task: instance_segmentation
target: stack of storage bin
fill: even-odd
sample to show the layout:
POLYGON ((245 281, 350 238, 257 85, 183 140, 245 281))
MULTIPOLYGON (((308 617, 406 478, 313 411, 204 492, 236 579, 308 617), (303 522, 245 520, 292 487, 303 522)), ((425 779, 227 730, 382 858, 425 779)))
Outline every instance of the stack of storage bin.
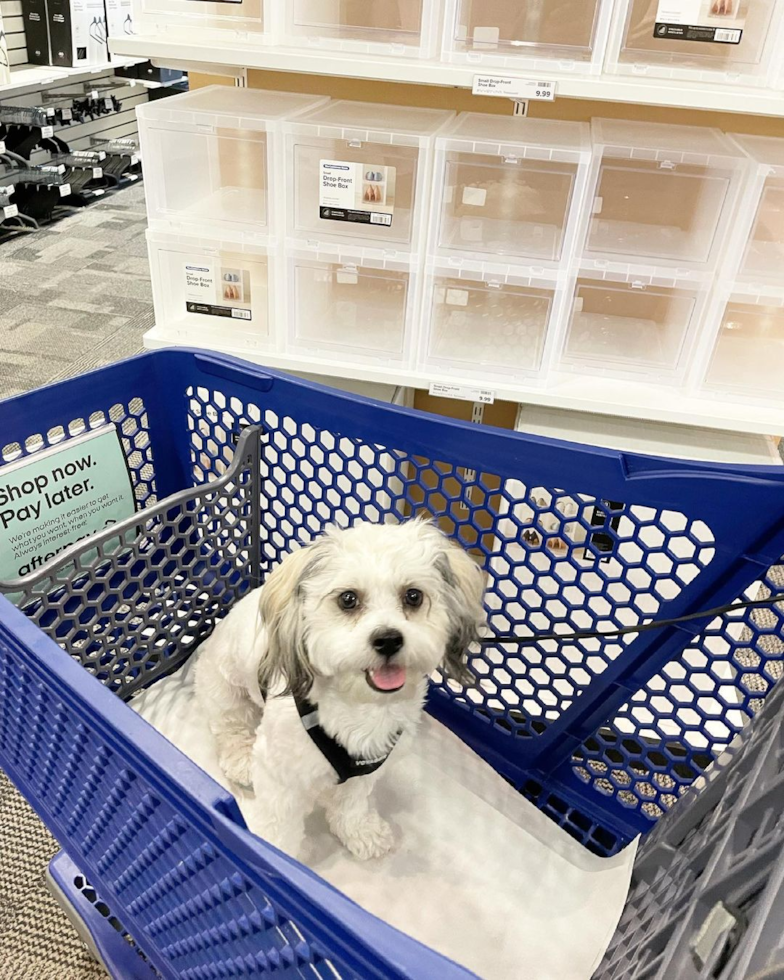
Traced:
POLYGON ((431 376, 445 374, 486 381, 497 379, 508 382, 543 380, 547 373, 561 318, 562 303, 590 167, 591 153, 589 129, 585 124, 470 113, 464 113, 437 139, 432 220, 420 336, 419 366, 431 376))
POLYGON ((290 49, 293 56, 319 54, 340 61, 346 56, 418 63, 424 60, 495 72, 521 71, 536 79, 554 80, 576 75, 623 75, 667 81, 703 82, 723 87, 784 88, 784 71, 779 55, 784 38, 784 0, 698 0, 663 5, 657 0, 394 0, 133 0, 135 29, 142 34, 192 40, 217 38, 241 50, 269 44, 290 49), (660 16, 679 21, 675 25, 660 22, 660 16))
POLYGON ((138 107, 139 128, 147 178, 148 239, 157 325, 164 326, 174 342, 235 349, 268 349, 275 346, 275 314, 277 267, 280 257, 282 172, 281 121, 328 101, 322 97, 215 86, 138 107))
POLYGON ((326 363, 349 365, 361 361, 411 368, 431 186, 434 135, 453 119, 453 112, 330 101, 324 97, 214 86, 144 106, 139 110, 140 134, 146 163, 149 243, 157 324, 172 342, 239 351, 295 353, 304 370, 317 370, 326 363))
POLYGON ((286 348, 312 364, 368 362, 378 367, 412 368, 425 233, 429 211, 435 135, 453 118, 453 112, 339 101, 322 106, 285 123, 286 193, 286 306, 281 322, 287 324, 286 348))
POLYGON ((589 198, 582 217, 581 246, 574 267, 574 281, 560 363, 562 369, 677 385, 683 385, 717 271, 721 264, 748 170, 746 154, 729 138, 716 129, 596 119, 593 128, 594 160, 589 198))
POLYGON ((784 139, 727 136, 715 129, 607 120, 580 123, 328 100, 317 96, 215 86, 139 107, 139 125, 146 170, 150 254, 157 329, 167 342, 258 354, 293 369, 425 387, 437 381, 510 389, 563 380, 563 372, 628 379, 780 405, 784 370, 784 139))
POLYGON ((734 139, 752 158, 752 171, 733 238, 734 246, 729 252, 717 288, 711 320, 716 329, 706 332, 703 349, 695 364, 695 381, 704 380, 705 390, 718 396, 781 404, 784 400, 784 140, 753 136, 739 136, 734 139))

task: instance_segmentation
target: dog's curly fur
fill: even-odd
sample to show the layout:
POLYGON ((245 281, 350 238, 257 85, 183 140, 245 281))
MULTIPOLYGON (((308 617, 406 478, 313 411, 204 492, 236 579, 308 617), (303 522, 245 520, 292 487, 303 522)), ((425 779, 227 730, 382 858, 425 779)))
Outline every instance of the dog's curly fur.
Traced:
POLYGON ((321 727, 355 758, 372 758, 386 754, 401 731, 397 754, 413 736, 423 707, 428 677, 441 665, 453 678, 467 680, 465 654, 483 619, 484 577, 472 559, 430 522, 415 519, 398 525, 359 523, 347 530, 331 529, 309 545, 289 554, 262 587, 243 598, 203 645, 196 667, 196 695, 216 740, 220 763, 225 774, 236 783, 253 786, 255 797, 250 816, 250 829, 294 856, 302 843, 305 819, 318 802, 324 802, 331 831, 360 859, 386 854, 393 842, 390 826, 370 807, 370 789, 384 768, 337 785, 337 775, 307 735, 294 700, 305 697, 318 707, 321 727), (405 681, 395 691, 380 691, 372 684, 380 669, 391 669, 405 681), (379 652, 373 640, 386 631, 400 635, 403 645, 391 656, 379 652), (343 609, 341 597, 350 591, 358 598, 355 608, 343 609), (414 607, 409 603, 410 590, 416 590, 422 600, 414 607))

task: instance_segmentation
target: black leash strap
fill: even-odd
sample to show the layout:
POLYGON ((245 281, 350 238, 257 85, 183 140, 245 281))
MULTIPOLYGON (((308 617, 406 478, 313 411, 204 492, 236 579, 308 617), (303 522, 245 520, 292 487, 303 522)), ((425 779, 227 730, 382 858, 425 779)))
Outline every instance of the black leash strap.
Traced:
POLYGON ((381 767, 388 758, 402 734, 402 730, 395 735, 390 750, 384 755, 369 759, 356 759, 341 745, 324 731, 319 722, 318 708, 308 701, 296 701, 297 709, 306 731, 316 746, 337 774, 339 784, 345 783, 348 779, 373 773, 381 767))

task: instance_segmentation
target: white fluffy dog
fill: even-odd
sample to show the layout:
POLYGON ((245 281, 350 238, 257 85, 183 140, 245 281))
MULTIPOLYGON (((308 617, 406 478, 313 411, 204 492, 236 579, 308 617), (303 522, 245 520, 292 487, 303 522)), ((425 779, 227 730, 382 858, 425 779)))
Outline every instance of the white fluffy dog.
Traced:
POLYGON ((400 753, 415 731, 423 707, 428 678, 440 664, 454 678, 466 677, 465 654, 482 620, 483 575, 470 557, 429 522, 416 520, 394 525, 358 524, 347 530, 331 530, 286 558, 262 587, 243 598, 203 645, 196 666, 196 697, 216 740, 221 768, 232 782, 253 786, 256 797, 249 814, 250 829, 295 857, 303 840, 305 819, 322 801, 331 830, 355 856, 365 859, 384 855, 394 843, 391 828, 371 806, 370 791, 392 749, 400 753))

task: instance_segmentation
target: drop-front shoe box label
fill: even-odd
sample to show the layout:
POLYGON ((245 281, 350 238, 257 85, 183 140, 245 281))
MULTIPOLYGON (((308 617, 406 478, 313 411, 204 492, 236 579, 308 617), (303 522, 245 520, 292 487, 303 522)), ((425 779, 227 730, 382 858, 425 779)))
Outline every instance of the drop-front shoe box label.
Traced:
POLYGON ((249 271, 233 267, 224 267, 218 262, 188 262, 184 264, 186 309, 188 313, 227 317, 248 321, 252 320, 250 278, 249 271))
POLYGON ((664 40, 677 40, 731 44, 740 44, 745 24, 746 16, 741 9, 743 0, 659 0, 654 30, 654 37, 664 40))
POLYGON ((319 206, 321 219, 357 223, 365 223, 388 227, 392 225, 395 201, 396 168, 376 164, 354 163, 322 159, 320 166, 319 206))

